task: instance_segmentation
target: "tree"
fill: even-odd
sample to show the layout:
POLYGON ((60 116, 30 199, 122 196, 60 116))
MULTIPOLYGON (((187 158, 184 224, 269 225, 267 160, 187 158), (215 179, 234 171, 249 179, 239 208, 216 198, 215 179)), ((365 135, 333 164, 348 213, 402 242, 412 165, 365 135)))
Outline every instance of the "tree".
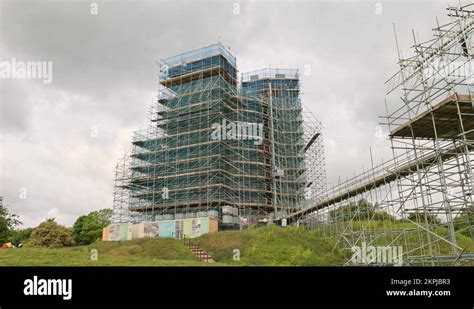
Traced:
POLYGON ((75 242, 79 245, 83 245, 84 244, 82 240, 81 234, 83 231, 84 222, 87 216, 85 215, 81 215, 83 216, 78 217, 73 225, 72 230, 75 242))
POLYGON ((364 199, 362 199, 356 203, 352 203, 346 206, 341 207, 336 209, 329 212, 330 218, 334 221, 342 222, 341 221, 359 220, 363 221, 368 220, 389 220, 396 221, 396 218, 385 212, 381 210, 379 204, 373 204, 368 201, 364 199))
POLYGON ((49 218, 44 222, 40 223, 39 226, 34 229, 29 239, 29 245, 35 247, 58 248, 70 246, 74 245, 74 241, 73 236, 71 231, 64 226, 60 225, 56 223, 54 218, 49 218))
POLYGON ((26 228, 24 229, 17 229, 10 231, 9 237, 8 238, 10 242, 15 243, 23 243, 23 244, 27 242, 30 236, 34 229, 35 228, 26 228))
MULTIPOLYGON (((421 212, 414 212, 409 214, 408 219, 409 220, 416 222, 420 224, 424 224, 425 222, 425 214, 421 212)), ((426 214, 426 216, 428 224, 437 224, 441 223, 441 221, 436 215, 430 214, 426 214)))
POLYGON ((90 212, 88 215, 79 216, 73 226, 73 232, 76 243, 80 245, 87 245, 92 243, 101 238, 103 228, 110 225, 112 214, 112 209, 102 209, 102 210, 90 212))
POLYGON ((19 217, 17 214, 13 214, 8 211, 7 206, 3 204, 3 199, 4 198, 0 197, 0 243, 4 243, 4 242, 8 241, 8 237, 10 233, 17 225, 21 224, 21 220, 20 222, 19 217))

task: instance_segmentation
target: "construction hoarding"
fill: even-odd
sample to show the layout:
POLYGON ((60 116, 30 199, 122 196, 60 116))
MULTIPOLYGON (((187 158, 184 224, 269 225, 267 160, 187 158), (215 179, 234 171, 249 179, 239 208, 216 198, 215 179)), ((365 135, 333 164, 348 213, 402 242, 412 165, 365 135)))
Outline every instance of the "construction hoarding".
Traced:
POLYGON ((175 224, 176 222, 171 220, 163 221, 159 222, 159 237, 172 238, 176 237, 175 236, 175 224))
POLYGON ((103 227, 102 241, 108 241, 110 237, 110 229, 109 227, 105 227, 104 229, 103 227))
POLYGON ((135 224, 127 223, 117 224, 113 224, 103 229, 102 241, 118 241, 135 239, 147 237, 160 237, 181 239, 184 237, 189 238, 193 238, 218 231, 218 221, 216 218, 202 217, 197 218, 193 218, 147 222, 143 222, 135 224))

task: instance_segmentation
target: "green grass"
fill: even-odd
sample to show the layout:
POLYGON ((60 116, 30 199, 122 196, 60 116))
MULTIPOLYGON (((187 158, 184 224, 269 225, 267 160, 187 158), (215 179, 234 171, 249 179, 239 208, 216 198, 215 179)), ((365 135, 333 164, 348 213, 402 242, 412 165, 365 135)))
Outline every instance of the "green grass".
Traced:
POLYGON ((267 228, 253 228, 241 231, 226 231, 202 236, 192 241, 206 251, 218 261, 233 265, 298 266, 306 266, 339 265, 344 263, 343 251, 337 249, 333 251, 335 242, 321 239, 315 231, 309 231, 303 228, 291 227, 283 228, 275 226, 271 226, 267 228), (234 249, 240 250, 240 261, 234 261, 234 249))
MULTIPOLYGON (((426 231, 422 230, 416 225, 412 223, 396 221, 397 222, 381 221, 357 221, 352 224, 353 231, 357 231, 363 228, 373 230, 384 230, 406 229, 407 231, 406 243, 412 248, 419 247, 421 243, 426 244, 428 243, 427 235, 426 231)), ((456 233, 456 240, 459 247, 466 248, 465 253, 474 253, 474 241, 470 238, 460 233, 456 233)), ((432 242, 436 240, 435 250, 437 250, 439 254, 452 254, 451 244, 441 240, 434 235, 430 235, 432 242)), ((438 235, 450 241, 450 236, 446 227, 441 225, 441 226, 436 227, 435 232, 438 235)), ((381 237, 374 242, 375 245, 383 245, 390 244, 391 240, 390 236, 381 237)), ((413 254, 421 254, 423 253, 414 249, 413 254)), ((401 237, 399 242, 405 243, 405 239, 401 237)), ((424 250, 428 250, 427 245, 424 250)))
POLYGON ((179 241, 171 239, 155 238, 151 239, 142 239, 120 242, 100 242, 87 246, 82 246, 54 249, 26 247, 17 249, 0 249, 0 266, 108 266, 184 266, 188 265, 193 266, 203 265, 204 263, 198 261, 186 247, 179 241), (97 261, 91 261, 91 250, 96 248, 98 255, 97 261))
POLYGON ((266 265, 270 266, 299 265, 336 265, 344 262, 341 250, 332 251, 335 243, 318 238, 316 233, 300 228, 293 227, 283 228, 273 226, 268 228, 248 229, 250 230, 221 232, 203 236, 192 241, 210 253, 218 263, 210 264, 199 262, 185 246, 182 241, 159 238, 140 239, 120 242, 98 242, 89 246, 82 246, 57 249, 35 248, 26 246, 20 249, 6 249, 0 250, 0 265, 17 266, 25 265, 38 266, 159 266, 179 266, 183 265, 198 266, 266 265), (240 261, 233 261, 233 249, 240 249, 240 261), (96 249, 98 253, 98 260, 93 262, 90 258, 92 249, 96 249))
MULTIPOLYGON (((362 229, 365 229, 366 233, 370 234, 370 230, 378 233, 378 231, 385 231, 388 233, 384 236, 380 235, 372 242, 368 241, 371 245, 378 246, 386 246, 388 245, 397 246, 401 245, 405 253, 409 253, 410 256, 425 255, 429 255, 430 250, 427 232, 415 224, 409 222, 391 221, 386 220, 384 221, 355 221, 348 225, 339 224, 339 230, 346 230, 346 235, 352 235, 357 237, 362 229), (397 231, 392 235, 388 232, 396 230, 405 230, 405 235, 397 231)), ((451 245, 435 235, 430 234, 433 253, 435 255, 449 255, 453 254, 451 245)), ((464 253, 474 253, 474 242, 471 238, 466 236, 461 233, 456 232, 456 240, 457 244, 461 249, 465 249, 464 253)), ((451 240, 447 228, 443 223, 432 229, 438 235, 449 241, 451 240)), ((328 230, 335 229, 335 225, 326 225, 328 230)), ((352 253, 346 251, 346 256, 349 257, 352 253)), ((472 262, 465 265, 468 266, 474 266, 472 262)), ((450 261, 445 265, 451 265, 450 261)))
MULTIPOLYGON (((253 228, 241 231, 225 231, 202 236, 192 241, 209 253, 218 263, 209 264, 198 261, 182 242, 177 240, 160 238, 148 238, 118 242, 98 242, 88 246, 81 246, 57 249, 35 248, 26 246, 20 249, 0 249, 0 266, 211 266, 318 266, 341 265, 347 261, 348 253, 335 246, 336 239, 324 239, 320 237, 317 231, 309 231, 303 228, 269 226, 271 227, 253 228), (95 248, 98 253, 98 261, 91 261, 91 252, 95 248), (234 261, 235 248, 240 251, 240 260, 234 261)), ((426 243, 426 233, 417 233, 415 224, 399 222, 391 222, 391 229, 407 228, 407 240, 411 248, 417 248, 422 241, 426 243)), ((388 221, 373 222, 353 222, 352 231, 356 234, 363 227, 375 230, 388 228, 388 221)), ((459 246, 467 248, 465 252, 474 252, 474 242, 468 237, 458 234, 457 239, 459 246)), ((441 253, 449 254, 451 249, 449 244, 440 241, 436 248, 441 253)), ((372 245, 390 245, 391 236, 381 236, 372 245)), ((446 227, 437 227, 437 234, 447 237, 448 233, 446 227)))

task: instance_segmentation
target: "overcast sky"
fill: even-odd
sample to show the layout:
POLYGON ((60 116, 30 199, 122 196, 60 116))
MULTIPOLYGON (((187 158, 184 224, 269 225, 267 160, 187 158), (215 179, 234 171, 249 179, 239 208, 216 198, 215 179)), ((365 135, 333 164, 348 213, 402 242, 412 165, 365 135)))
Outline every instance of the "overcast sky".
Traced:
POLYGON ((256 1, 252 2, 238 1, 36 1, 0 0, 0 61, 53 61, 53 81, 48 84, 36 79, 0 79, 0 173, 0 193, 13 212, 19 213, 25 226, 35 226, 46 218, 55 217, 60 224, 71 225, 78 216, 99 209, 112 207, 113 173, 116 161, 130 145, 133 130, 147 127, 147 112, 152 98, 157 92, 158 82, 156 60, 221 41, 237 56, 237 63, 240 73, 266 67, 301 68, 310 65, 311 75, 302 77, 303 104, 323 123, 328 179, 333 184, 370 165, 369 146, 376 162, 389 158, 390 150, 385 128, 381 136, 378 115, 384 115, 384 81, 396 71, 397 56, 392 24, 396 24, 399 41, 405 56, 410 54, 411 29, 415 29, 421 40, 430 39, 437 15, 441 21, 447 21, 445 10, 448 4, 456 5, 458 1, 256 1))

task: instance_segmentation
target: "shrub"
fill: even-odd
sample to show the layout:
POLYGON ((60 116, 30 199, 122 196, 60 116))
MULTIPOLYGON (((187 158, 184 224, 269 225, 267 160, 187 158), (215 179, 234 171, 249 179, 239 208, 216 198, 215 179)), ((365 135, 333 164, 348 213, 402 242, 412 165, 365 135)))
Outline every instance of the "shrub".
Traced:
POLYGON ((54 219, 48 219, 33 230, 29 239, 29 245, 35 247, 58 248, 70 246, 74 245, 74 241, 73 236, 71 231, 65 227, 56 223, 54 219))

